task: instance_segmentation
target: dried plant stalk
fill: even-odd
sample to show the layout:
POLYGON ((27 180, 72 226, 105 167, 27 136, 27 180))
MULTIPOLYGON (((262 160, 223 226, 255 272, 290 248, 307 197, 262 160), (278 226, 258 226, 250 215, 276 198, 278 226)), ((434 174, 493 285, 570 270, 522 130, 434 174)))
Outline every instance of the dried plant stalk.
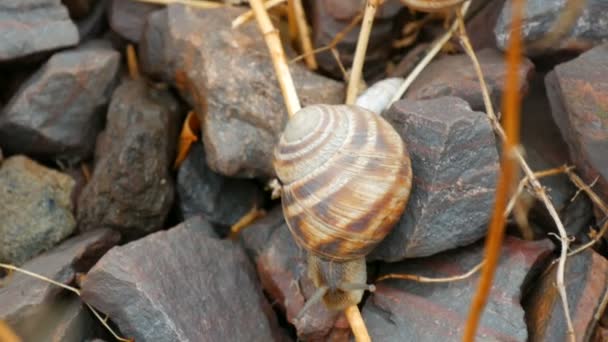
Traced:
POLYGON ((356 48, 348 84, 346 98, 346 104, 353 104, 356 100, 358 94, 359 84, 361 79, 363 66, 372 26, 377 8, 382 2, 381 0, 367 0, 364 14, 361 28, 356 48))
POLYGON ((305 55, 305 61, 309 69, 316 70, 318 66, 314 53, 312 53, 313 49, 313 46, 305 15, 304 9, 302 4, 302 0, 292 0, 295 14, 295 19, 298 28, 299 38, 301 45, 303 51, 305 55))
POLYGON ((10 328, 3 320, 0 320, 0 341, 7 342, 20 342, 22 341, 10 328))
POLYGON ((418 275, 406 274, 392 274, 394 273, 384 275, 378 278, 376 281, 377 282, 389 279, 395 279, 410 280, 423 283, 442 283, 458 281, 467 279, 474 274, 480 269, 481 269, 485 262, 485 260, 483 260, 465 273, 460 275, 445 277, 436 278, 426 277, 418 275))
MULTIPOLYGON (((248 10, 234 19, 231 24, 231 27, 234 29, 247 22, 255 17, 253 10, 248 10)), ((264 3, 265 10, 269 10, 274 7, 285 2, 286 0, 269 0, 264 3)))
POLYGON ((127 47, 126 52, 128 71, 131 79, 134 80, 138 80, 140 77, 139 67, 135 50, 132 44, 128 44, 127 47))
POLYGON ((289 116, 293 116, 301 107, 292 77, 289 71, 285 55, 278 32, 274 27, 261 1, 262 0, 250 0, 250 4, 255 14, 256 20, 260 29, 263 34, 272 59, 275 71, 287 109, 289 116))
POLYGON ((345 309, 345 314, 355 337, 356 342, 372 342, 368 332, 358 307, 354 305, 345 309))
POLYGON ((241 231, 244 229, 256 220, 266 215, 266 212, 262 209, 257 208, 257 206, 255 206, 235 223, 231 227, 229 237, 230 239, 235 240, 237 239, 241 231))

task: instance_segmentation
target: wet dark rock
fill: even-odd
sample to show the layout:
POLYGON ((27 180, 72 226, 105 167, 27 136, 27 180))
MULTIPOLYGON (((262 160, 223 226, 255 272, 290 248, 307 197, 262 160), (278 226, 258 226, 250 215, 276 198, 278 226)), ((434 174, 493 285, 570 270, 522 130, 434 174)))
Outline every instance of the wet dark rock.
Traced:
POLYGON ((494 134, 484 113, 474 112, 464 100, 450 96, 437 99, 422 101, 400 100, 383 114, 405 141, 411 156, 413 172, 413 186, 408 204, 400 220, 393 230, 371 255, 373 260, 397 261, 407 257, 426 256, 474 242, 484 236, 492 210, 498 170, 498 156, 494 134))
POLYGON ((182 224, 167 231, 158 232, 120 247, 113 248, 92 268, 82 283, 82 296, 84 300, 110 316, 124 335, 139 341, 272 341, 277 338, 277 328, 274 315, 260 288, 254 269, 241 247, 233 242, 210 237, 206 230, 182 224))
POLYGON ((281 208, 277 207, 264 218, 257 221, 246 229, 241 235, 245 245, 256 261, 257 269, 260 280, 264 289, 275 305, 286 317, 289 323, 293 324, 297 332, 298 338, 305 340, 324 340, 331 331, 340 313, 330 311, 320 302, 316 303, 303 316, 299 321, 295 319, 307 300, 315 291, 315 287, 307 275, 307 267, 305 251, 298 247, 294 241, 284 220, 281 208))
MULTIPOLYGON (((21 336, 28 341, 34 341, 40 339, 29 338, 47 328, 51 331, 65 331, 66 335, 78 332, 69 327, 80 325, 73 323, 81 319, 87 320, 74 308, 80 306, 80 301, 70 296, 66 298, 64 290, 50 283, 19 273, 14 273, 7 279, 3 280, 5 286, 0 287, 0 319, 4 320, 21 336), (49 321, 48 325, 40 324, 49 321)), ((76 273, 86 272, 97 260, 102 255, 119 241, 120 237, 118 233, 107 229, 103 229, 85 233, 72 238, 51 250, 29 261, 21 267, 64 284, 72 284, 75 279, 76 273)), ((56 341, 64 341, 63 338, 56 341)))
MULTIPOLYGON (((167 8, 153 13, 149 17, 139 50, 144 71, 176 86, 200 118, 207 163, 213 171, 228 176, 251 177, 271 177, 274 173, 271 162, 273 148, 287 120, 287 113, 265 42, 255 22, 249 22, 236 29, 231 29, 231 20, 243 13, 243 9, 229 8, 206 10, 197 10, 180 5, 169 5, 167 8), (214 34, 201 36, 200 32, 214 32, 214 34)), ((305 66, 296 63, 289 66, 303 106, 318 103, 341 103, 343 98, 343 85, 309 71, 305 66)))
MULTIPOLYGON (((608 261, 602 256, 589 249, 584 252, 568 258, 564 274, 566 291, 568 295, 569 308, 577 341, 586 341, 593 332, 591 328, 593 317, 600 309, 598 315, 601 316, 603 308, 598 307, 606 294, 605 290, 608 285, 608 261)), ((524 303, 527 315, 527 322, 529 329, 530 341, 558 341, 567 339, 567 326, 560 297, 556 285, 556 273, 557 267, 553 267, 550 272, 542 275, 533 288, 524 303)))
MULTIPOLYGON (((366 55, 364 72, 368 78, 382 74, 386 65, 386 61, 389 57, 392 50, 391 41, 398 38, 399 34, 401 21, 397 19, 400 11, 405 10, 401 1, 389 0, 379 7, 374 20, 366 55)), ((358 13, 363 11, 365 3, 356 1, 330 0, 310 1, 311 8, 308 12, 311 18, 313 45, 317 47, 327 46, 336 36, 340 32, 345 29, 358 13)), ((347 69, 352 65, 355 50, 360 30, 358 25, 353 29, 336 45, 342 63, 347 69)), ((330 51, 323 51, 315 55, 320 69, 337 79, 343 79, 343 74, 338 64, 330 51)))
MULTIPOLYGON (((594 46, 608 41, 608 3, 602 0, 588 0, 584 5, 584 10, 574 23, 573 27, 565 33, 563 37, 550 47, 550 51, 572 51, 581 52, 589 49, 594 46)), ((521 30, 524 42, 532 42, 544 36, 553 29, 554 23, 558 22, 560 16, 565 10, 566 0, 532 0, 526 2, 524 8, 524 17, 521 30)), ((510 36, 511 14, 511 2, 506 2, 494 30, 499 49, 505 50, 510 36)), ((548 52, 529 49, 528 56, 548 52)))
POLYGON ((86 230, 106 226, 119 230, 130 236, 135 236, 155 231, 161 228, 173 202, 174 194, 174 187, 170 169, 174 158, 179 118, 178 113, 178 105, 174 97, 166 90, 151 89, 143 82, 126 80, 113 93, 107 117, 106 129, 99 135, 95 156, 95 167, 90 181, 81 193, 77 210, 77 217, 80 230, 86 230))
POLYGON ((254 182, 249 180, 228 178, 218 174, 209 169, 206 164, 204 151, 202 143, 194 143, 186 159, 180 166, 177 177, 177 194, 182 215, 187 218, 197 215, 202 215, 212 223, 227 226, 234 224, 250 210, 254 207, 261 207, 262 199, 262 191, 254 182))
POLYGON ((71 193, 74 187, 74 182, 69 176, 47 168, 23 156, 14 156, 5 160, 0 168, 0 262, 21 264, 58 243, 68 236, 74 231, 76 224, 72 211, 71 193))
POLYGON ((569 62, 558 65, 555 69, 546 76, 545 81, 554 119, 568 145, 570 155, 576 166, 576 171, 588 185, 597 180, 594 189, 604 200, 608 201, 608 139, 608 85, 605 81, 608 77, 608 44, 604 44, 589 51, 569 62))
MULTIPOLYGON (((429 64, 414 82, 404 97, 412 100, 430 99, 445 96, 452 96, 459 97, 467 101, 473 110, 486 112, 478 79, 470 59, 465 53, 457 55, 448 55, 441 57, 429 64)), ((484 49, 476 53, 482 69, 495 110, 500 108, 506 73, 506 66, 505 59, 502 53, 494 49, 484 49)), ((528 60, 524 58, 519 69, 521 82, 520 91, 523 95, 528 92, 528 80, 531 76, 535 66, 528 60)))
MULTIPOLYGON (((447 283, 424 283, 402 280, 386 280, 375 284, 377 289, 366 302, 363 309, 363 317, 373 341, 437 341, 459 339, 463 333, 472 298, 476 291, 480 272, 466 279, 447 283)), ((535 264, 545 261, 550 254, 553 245, 547 240, 528 242, 507 236, 502 248, 501 256, 488 301, 477 332, 476 341, 526 341, 528 335, 524 318, 524 311, 519 303, 522 297, 522 289, 535 264)), ((480 262, 483 258, 483 242, 427 258, 408 260, 400 263, 383 265, 380 269, 381 274, 395 273, 419 275, 429 277, 447 277, 464 274, 480 262)))
POLYGON ((22 153, 41 158, 63 159, 75 162, 91 155, 95 142, 95 137, 102 128, 105 110, 118 75, 121 54, 114 50, 106 42, 96 41, 73 50, 64 51, 54 54, 43 67, 28 79, 20 88, 0 115, 0 142, 7 153, 22 153))
POLYGON ((148 15, 152 12, 158 10, 161 6, 153 4, 140 2, 135 0, 110 0, 111 2, 108 12, 108 18, 111 29, 132 42, 138 43, 140 41, 145 23, 148 15))
POLYGON ((79 40, 77 29, 68 16, 68 12, 59 0, 3 0, 0 4, 0 25, 3 29, 2 42, 0 46, 0 63, 44 52, 48 52, 77 44, 79 40))

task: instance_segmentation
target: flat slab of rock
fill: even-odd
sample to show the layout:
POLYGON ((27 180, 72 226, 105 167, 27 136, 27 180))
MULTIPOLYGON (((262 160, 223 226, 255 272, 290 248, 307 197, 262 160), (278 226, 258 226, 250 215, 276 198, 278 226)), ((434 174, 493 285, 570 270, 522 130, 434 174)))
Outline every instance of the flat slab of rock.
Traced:
MULTIPOLYGON (((478 272, 467 279, 446 283, 424 283, 402 280, 386 280, 375 284, 377 289, 368 299, 363 308, 363 317, 373 341, 433 341, 458 340, 462 336, 473 296, 476 292, 479 276, 478 272)), ((551 253, 553 245, 547 240, 528 242, 508 237, 502 246, 501 256, 486 308, 480 322, 476 340, 481 341, 527 341, 528 335, 524 318, 524 311, 519 303, 522 297, 521 290, 530 271, 536 263, 546 260, 551 253)), ((483 243, 477 244, 427 258, 409 260, 395 264, 381 266, 380 274, 394 273, 419 275, 433 278, 454 276, 466 273, 483 259, 483 243)))
MULTIPOLYGON (((608 41, 608 2, 601 0, 587 0, 584 5, 584 10, 574 23, 573 27, 555 44, 550 48, 554 51, 584 51, 594 46, 608 41)), ((566 0, 531 0, 525 2, 524 11, 524 16, 521 30, 524 42, 534 41, 544 36, 553 29, 554 24, 565 10, 566 0)), ((499 49, 505 50, 510 36, 511 10, 511 3, 507 1, 504 6, 494 30, 499 49)), ((532 55, 545 52, 531 50, 526 53, 532 55)))
POLYGON ((133 42, 139 42, 141 38, 147 17, 150 13, 161 8, 161 6, 153 4, 140 2, 133 0, 110 0, 111 2, 108 11, 108 19, 110 27, 121 36, 133 42))
POLYGON ((61 4, 61 0, 3 0, 0 4, 0 25, 2 29, 0 49, 0 62, 9 61, 15 59, 70 46, 76 45, 79 40, 78 30, 69 17, 67 9, 61 4))
POLYGON ((130 236, 141 235, 161 228, 173 202, 174 196, 174 187, 170 169, 174 158, 179 118, 177 101, 168 91, 152 89, 143 82, 126 80, 115 91, 108 111, 106 128, 98 139, 95 156, 96 164, 90 181, 80 194, 77 213, 78 224, 81 230, 87 230, 99 227, 112 227, 130 236))
POLYGON ((315 291, 314 285, 307 275, 306 252, 296 245, 284 220, 281 208, 277 207, 265 217, 257 221, 242 232, 242 239, 246 247, 256 262, 258 274, 263 287, 266 292, 278 309, 285 314, 288 322, 294 325, 299 339, 305 340, 326 340, 337 320, 342 315, 338 312, 333 312, 329 310, 320 302, 313 305, 299 320, 295 319, 307 300, 315 291))
MULTIPOLYGON (((593 317, 597 311, 600 318, 604 309, 599 307, 601 301, 606 295, 605 289, 608 285, 608 261, 602 256, 589 249, 584 252, 568 258, 564 274, 566 291, 568 295, 569 307, 574 329, 575 336, 577 341, 589 340, 593 333, 592 325, 593 317)), ((526 309, 528 325, 530 329, 530 341, 552 341, 567 340, 567 326, 560 297, 556 285, 556 271, 557 267, 553 267, 551 271, 544 274, 536 284, 524 304, 526 309)))
MULTIPOLYGON (((470 58, 466 54, 448 55, 439 58, 428 65, 411 86, 404 98, 415 100, 430 99, 446 96, 452 96, 459 97, 467 101, 473 110, 485 112, 481 88, 470 58)), ((481 49, 477 54, 495 110, 500 108, 506 73, 506 65, 503 53, 493 48, 481 49)), ((530 60, 524 58, 519 68, 519 73, 521 81, 520 91, 523 95, 528 92, 528 81, 534 70, 534 66, 530 60)))
POLYGON ((121 55, 105 42, 97 41, 72 50, 63 51, 53 55, 42 68, 29 78, 16 93, 0 114, 0 143, 9 154, 21 153, 40 158, 53 159, 65 159, 75 162, 88 157, 92 154, 95 143, 95 138, 103 126, 106 106, 109 100, 118 75, 121 55))
POLYGON ((382 115, 393 125, 404 141, 410 153, 413 172, 413 186, 408 204, 400 220, 393 230, 369 257, 374 260, 397 261, 407 257, 418 257, 431 255, 446 250, 469 244, 483 237, 492 211, 498 168, 498 155, 494 134, 484 113, 472 111, 464 100, 452 97, 444 97, 439 99, 420 101, 400 100, 382 115))
POLYGON ((177 178, 177 194, 182 215, 186 219, 196 215, 202 215, 212 223, 225 226, 229 226, 235 223, 243 216, 254 207, 261 207, 262 199, 262 190, 251 180, 228 178, 213 172, 206 164, 204 149, 202 143, 194 143, 186 158, 179 168, 177 178))
POLYGON ((82 283, 82 296, 85 301, 109 315, 118 326, 123 334, 138 341, 276 341, 277 328, 274 315, 262 292, 253 267, 242 248, 237 244, 209 236, 207 232, 196 225, 182 224, 169 230, 155 233, 123 246, 113 248, 92 268, 82 283))
MULTIPOLYGON (((40 322, 56 322, 45 327, 51 330, 58 331, 59 323, 64 324, 73 320, 57 319, 61 312, 74 313, 74 309, 62 310, 73 305, 71 297, 65 298, 63 289, 27 275, 15 272, 7 279, 3 280, 4 287, 0 287, 0 319, 4 320, 21 336, 26 340, 39 340, 27 338, 41 330, 45 330, 40 322)), ((22 268, 36 273, 64 284, 72 284, 77 272, 86 272, 98 259, 102 255, 119 241, 120 235, 116 232, 106 229, 102 229, 81 234, 64 242, 58 246, 24 264, 22 268)), ((79 306, 80 301, 76 300, 79 306)))
POLYGON ((597 179, 594 189, 604 200, 608 202, 608 100, 608 82, 608 44, 603 44, 583 54, 571 61, 556 66, 554 70, 546 76, 545 83, 554 119, 568 145, 571 158, 576 166, 576 171, 589 185, 597 179))
POLYGON ((76 229, 76 222, 72 213, 73 207, 70 196, 75 184, 74 180, 69 176, 43 166, 34 161, 23 156, 14 156, 3 161, 0 170, 0 262, 12 263, 20 265, 31 258, 57 244, 71 234, 76 229))
MULTIPOLYGON (((231 21, 243 13, 244 9, 230 8, 198 10, 180 5, 170 5, 165 9, 152 13, 149 17, 139 49, 143 70, 177 87, 182 95, 194 109, 200 119, 207 162, 211 169, 223 175, 246 177, 271 177, 275 174, 272 165, 272 151, 287 120, 287 114, 269 54, 262 35, 254 21, 249 22, 236 29, 231 29, 231 21), (200 32, 215 32, 211 35, 201 35, 200 32)), ((302 64, 294 63, 289 66, 303 106, 318 103, 341 103, 343 98, 343 85, 309 71, 302 64)))

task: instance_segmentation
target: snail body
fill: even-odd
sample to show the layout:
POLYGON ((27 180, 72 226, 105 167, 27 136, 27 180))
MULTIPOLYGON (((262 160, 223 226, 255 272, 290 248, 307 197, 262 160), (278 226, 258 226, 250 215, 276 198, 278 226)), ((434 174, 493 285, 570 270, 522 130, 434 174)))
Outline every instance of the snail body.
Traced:
POLYGON ((330 309, 343 309, 360 301, 365 289, 366 273, 365 257, 391 230, 406 206, 411 186, 411 167, 409 155, 402 139, 389 123, 371 111, 352 105, 313 105, 300 110, 288 122, 275 150, 274 167, 278 178, 282 185, 282 207, 288 227, 297 244, 308 252, 308 275, 319 290, 317 294, 330 309))

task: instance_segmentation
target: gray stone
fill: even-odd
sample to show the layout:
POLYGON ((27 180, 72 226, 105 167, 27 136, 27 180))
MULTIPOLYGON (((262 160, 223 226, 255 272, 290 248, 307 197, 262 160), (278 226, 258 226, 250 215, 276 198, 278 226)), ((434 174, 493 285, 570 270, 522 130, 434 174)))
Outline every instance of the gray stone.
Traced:
POLYGON ((554 120, 559 128, 565 141, 567 142, 570 155, 576 166, 576 171, 588 185, 597 180, 593 190, 608 203, 608 136, 608 84, 606 80, 608 76, 608 44, 603 44, 583 54, 571 61, 559 65, 545 77, 545 82, 554 120))
MULTIPOLYGON (((60 328, 67 322, 72 322, 79 319, 80 314, 75 314, 74 306, 80 306, 80 300, 67 296, 64 290, 57 286, 21 273, 14 272, 8 279, 4 279, 4 286, 0 288, 0 319, 4 320, 21 336, 27 341, 38 341, 32 337, 39 333, 64 330, 66 335, 78 332, 60 328), (67 312, 68 316, 57 317, 67 312), (41 324, 48 321, 49 325, 41 324)), ((53 249, 33 259, 21 267, 25 269, 67 285, 73 283, 77 273, 85 272, 109 249, 119 241, 120 235, 112 230, 103 229, 85 233, 70 239, 53 249)))
POLYGON ((74 231, 76 224, 72 211, 73 207, 70 196, 75 184, 72 178, 64 174, 47 168, 23 156, 14 156, 5 160, 0 168, 0 224, 0 262, 21 264, 58 243, 68 236, 74 231))
POLYGON ((77 28, 70 20, 67 9, 61 4, 61 0, 3 0, 0 4, 0 27, 4 28, 0 32, 0 62, 10 61, 15 59, 70 46, 76 45, 79 40, 77 28))
MULTIPOLYGON (((575 20, 571 29, 566 31, 564 35, 554 44, 550 48, 551 52, 560 51, 566 52, 571 51, 579 52, 587 50, 594 46, 608 41, 608 2, 601 0, 588 0, 583 4, 584 8, 580 16, 575 20)), ((525 43, 534 41, 544 36, 553 29, 554 24, 566 9, 567 0, 530 0, 525 2, 523 19, 521 31, 525 43)), ((511 2, 507 1, 504 5, 503 9, 494 29, 498 46, 502 51, 506 49, 510 34, 511 16, 511 2)), ((527 51, 528 56, 548 52, 531 49, 527 51)))
POLYGON ((111 2, 108 12, 108 19, 111 29, 126 39, 138 43, 141 38, 146 20, 149 14, 161 8, 161 6, 155 4, 145 3, 134 0, 110 0, 111 2))
POLYGON ((272 341, 277 339, 277 328, 274 313, 265 299, 253 268, 242 248, 233 242, 214 238, 204 231, 183 225, 179 225, 166 231, 157 232, 123 246, 113 248, 92 268, 82 283, 82 298, 111 317, 124 335, 139 341, 272 341))
POLYGON ((459 98, 445 97, 437 99, 422 101, 400 100, 382 115, 393 125, 408 147, 412 161, 413 179, 412 190, 408 204, 400 220, 389 235, 372 253, 370 258, 374 260, 397 261, 407 257, 426 256, 474 242, 484 236, 492 211, 498 168, 498 156, 495 137, 485 114, 472 111, 467 103, 459 98))
MULTIPOLYGON (((461 338, 469 311, 471 301, 477 289, 480 272, 463 280, 444 283, 426 283, 404 280, 387 280, 376 283, 376 290, 365 303, 362 314, 373 341, 432 341, 457 340, 461 338)), ((547 240, 531 242, 507 237, 502 247, 501 256, 487 303, 474 341, 526 341, 528 335, 524 318, 524 311, 520 304, 528 278, 538 273, 535 266, 549 259, 553 245, 547 240)), ((380 271, 381 275, 392 273, 417 275, 434 278, 449 277, 466 273, 483 259, 483 243, 477 244, 427 258, 409 260, 399 263, 382 265, 380 271)))
MULTIPOLYGON (((272 151, 287 120, 287 114, 269 54, 262 35, 254 21, 245 24, 236 29, 231 29, 231 21, 245 10, 234 8, 198 10, 180 5, 169 5, 167 8, 153 13, 149 17, 139 49, 143 70, 152 75, 176 86, 182 95, 194 109, 200 119, 207 163, 212 170, 223 175, 245 177, 271 177, 274 173, 272 166, 272 151), (199 32, 212 32, 215 34, 203 35, 199 32)), ((289 66, 303 106, 318 103, 341 103, 343 98, 343 85, 307 70, 303 65, 295 63, 289 66)))
POLYGON ((90 181, 80 194, 77 211, 77 217, 80 230, 86 230, 105 226, 114 228, 131 237, 155 231, 161 228, 173 202, 174 196, 174 187, 170 169, 174 159, 178 125, 178 103, 168 91, 152 89, 142 81, 132 81, 126 80, 115 90, 109 109, 106 128, 98 139, 95 156, 95 167, 90 181))
POLYGON ((218 174, 209 169, 206 164, 204 150, 202 144, 198 142, 192 145, 187 157, 180 166, 177 177, 177 194, 182 215, 187 219, 195 215, 202 215, 212 223, 227 226, 234 224, 243 216, 254 207, 261 207, 262 199, 262 190, 251 180, 229 178, 218 174))
POLYGON ((104 120, 104 112, 117 79, 120 62, 120 54, 103 41, 97 41, 75 49, 54 54, 43 67, 25 82, 0 114, 0 143, 8 153, 22 153, 41 158, 64 159, 76 161, 89 157, 93 151, 96 136, 102 128, 104 120))

